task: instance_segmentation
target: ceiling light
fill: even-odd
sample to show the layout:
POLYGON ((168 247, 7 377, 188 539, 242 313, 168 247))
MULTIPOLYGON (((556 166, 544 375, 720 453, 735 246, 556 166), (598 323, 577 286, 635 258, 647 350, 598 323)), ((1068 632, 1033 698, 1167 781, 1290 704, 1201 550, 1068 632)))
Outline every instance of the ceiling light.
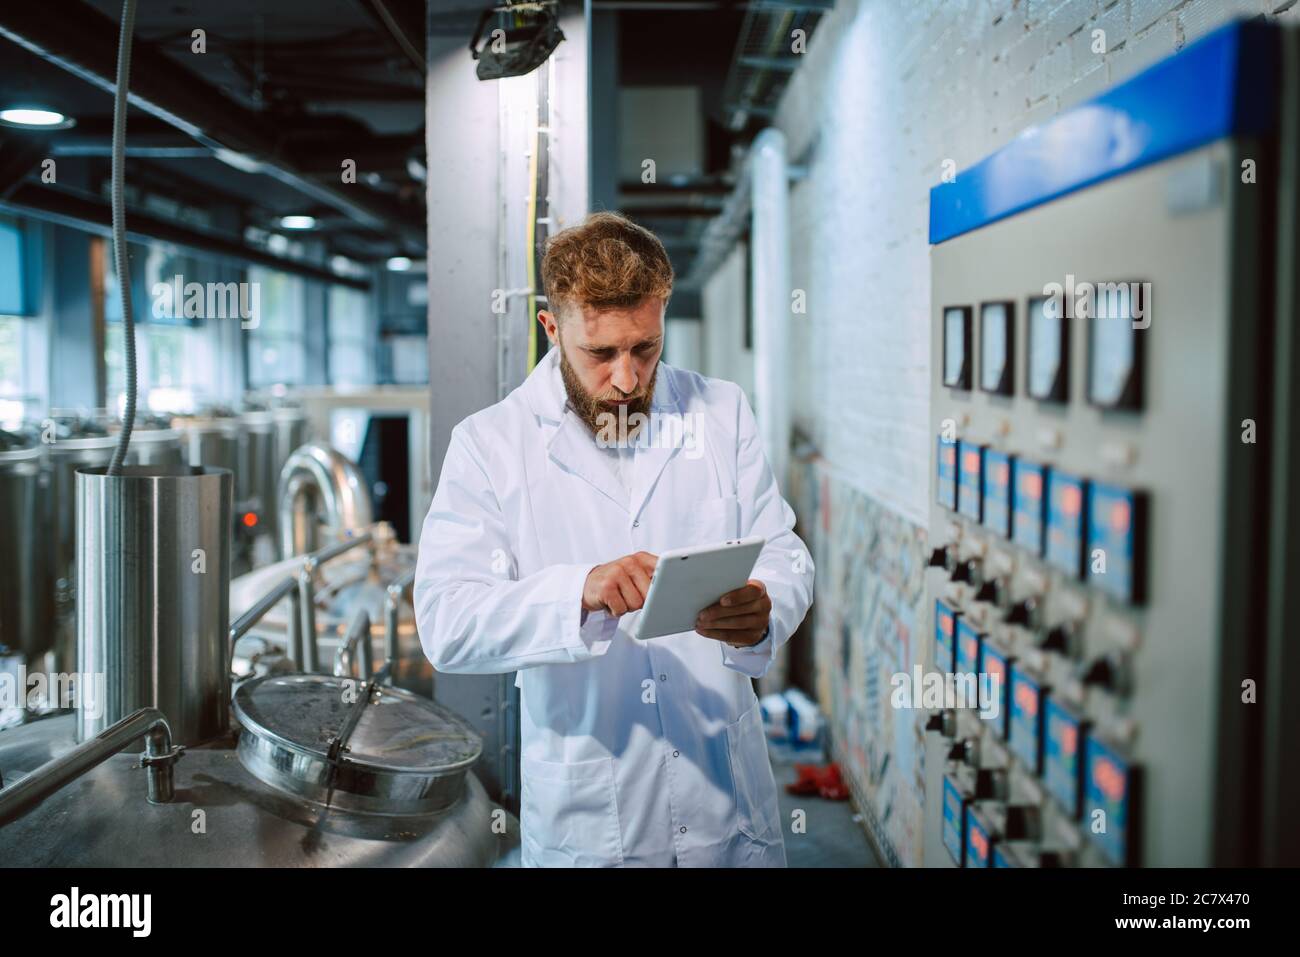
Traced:
POLYGON ((395 256, 388 259, 386 264, 389 271, 400 272, 410 271, 412 263, 409 257, 401 256, 395 256))
POLYGON ((66 129, 75 125, 75 121, 61 112, 39 107, 12 107, 0 110, 0 122, 8 126, 29 129, 43 129, 47 130, 66 129))
POLYGON ((295 230, 308 230, 314 228, 316 224, 315 217, 308 215, 285 215, 279 218, 279 224, 281 228, 295 230))

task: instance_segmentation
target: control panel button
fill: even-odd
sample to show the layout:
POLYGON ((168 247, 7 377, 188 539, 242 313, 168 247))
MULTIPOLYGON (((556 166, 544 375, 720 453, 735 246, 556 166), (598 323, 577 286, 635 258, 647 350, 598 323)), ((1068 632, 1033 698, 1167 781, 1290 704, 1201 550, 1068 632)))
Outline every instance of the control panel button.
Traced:
POLYGON ((938 504, 952 511, 957 511, 957 440, 946 440, 941 434, 937 440, 937 460, 936 473, 937 499, 938 504))
POLYGON ((1080 637, 1078 629, 1072 622, 1064 622, 1056 625, 1047 630, 1036 646, 1042 650, 1056 653, 1069 658, 1076 658, 1079 651, 1080 637))
POLYGON ((964 850, 965 854, 964 867, 987 868, 991 866, 992 851, 997 838, 997 833, 994 829, 991 821, 977 807, 971 807, 966 814, 967 825, 966 838, 964 850))
POLYGON ((1048 492, 1046 548, 1045 557, 1047 562, 1073 578, 1083 578, 1087 499, 1085 480, 1054 469, 1048 473, 1047 486, 1048 492))
POLYGON ((964 846, 966 830, 966 812, 969 799, 950 774, 943 777, 942 826, 942 842, 955 864, 964 866, 964 846))
POLYGON ((982 651, 982 669, 988 677, 989 687, 993 695, 993 701, 981 710, 981 718, 998 738, 1005 739, 1007 735, 1008 719, 1008 710, 1007 706, 1009 674, 1011 659, 986 638, 982 651))
POLYGON ((1013 484, 1013 518, 1012 539, 1015 544, 1035 556, 1043 555, 1046 521, 1046 490, 1047 468, 1021 459, 1015 459, 1012 464, 1013 484))
POLYGON ((935 601, 934 648, 934 666, 937 671, 951 672, 954 665, 956 622, 960 614, 942 600, 935 601))
POLYGON ((1146 531, 1147 498, 1146 494, 1101 483, 1092 482, 1088 490, 1087 580, 1090 584, 1126 603, 1137 604, 1145 601, 1146 531))
POLYGON ((1042 702, 1047 689, 1040 682, 1021 667, 1012 665, 1009 692, 1009 703, 1010 707, 1008 740, 1011 751, 1020 759, 1031 774, 1040 774, 1042 765, 1042 702))
POLYGON ((1040 627, 1041 619, 1040 604, 1037 598, 1031 596, 1016 602, 1011 605, 1005 617, 1006 624, 1015 625, 1030 631, 1035 631, 1040 627))
POLYGON ((1077 820, 1081 813, 1083 770, 1082 743, 1085 726, 1079 715, 1072 709, 1050 696, 1044 705, 1044 780, 1048 791, 1060 804, 1070 818, 1077 820))
POLYGON ((1012 456, 990 448, 985 450, 983 468, 983 525, 1005 540, 1011 538, 1012 500, 1012 456))
POLYGON ((965 441, 958 441, 958 513, 976 523, 981 522, 982 514, 983 459, 984 449, 979 445, 965 441))
POLYGON ((1120 751, 1091 734, 1084 737, 1084 815, 1082 829, 1112 864, 1123 866, 1137 866, 1139 835, 1137 831, 1140 781, 1138 770, 1120 751))
POLYGON ((970 674, 979 675, 979 650, 982 637, 981 633, 964 616, 957 621, 956 640, 956 654, 954 671, 959 674, 970 674))

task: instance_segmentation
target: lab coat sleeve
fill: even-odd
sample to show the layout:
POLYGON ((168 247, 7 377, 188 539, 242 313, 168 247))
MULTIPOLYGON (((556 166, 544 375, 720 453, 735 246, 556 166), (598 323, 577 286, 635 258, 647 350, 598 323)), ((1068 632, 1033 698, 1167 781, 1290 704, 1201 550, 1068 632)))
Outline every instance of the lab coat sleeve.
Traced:
POLYGON ((419 636, 425 654, 438 672, 493 675, 545 664, 576 662, 604 654, 614 636, 616 621, 603 614, 584 615, 580 603, 586 576, 597 563, 555 564, 520 579, 514 577, 517 566, 500 506, 475 449, 459 425, 453 432, 438 486, 422 529, 414 588, 414 603, 419 636))
POLYGON ((741 513, 741 537, 760 535, 767 540, 750 577, 764 583, 772 603, 768 633, 760 642, 747 648, 734 648, 725 644, 721 645, 724 665, 755 678, 765 674, 771 666, 778 650, 792 635, 804 618, 812 602, 814 569, 807 547, 794 532, 795 514, 781 495, 763 448, 753 413, 743 392, 739 396, 737 439, 737 491, 741 513))

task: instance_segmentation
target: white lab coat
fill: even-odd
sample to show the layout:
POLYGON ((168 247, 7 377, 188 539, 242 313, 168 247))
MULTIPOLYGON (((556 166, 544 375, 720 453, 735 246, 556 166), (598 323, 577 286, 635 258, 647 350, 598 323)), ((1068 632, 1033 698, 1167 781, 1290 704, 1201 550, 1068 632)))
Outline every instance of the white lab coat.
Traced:
POLYGON ((694 440, 664 441, 634 453, 630 498, 587 427, 568 407, 554 349, 506 399, 463 420, 452 433, 438 488, 423 526, 414 594, 418 630, 425 653, 439 672, 484 674, 516 672, 521 693, 522 861, 525 866, 785 866, 785 854, 776 788, 752 683, 804 618, 813 595, 813 566, 804 544, 793 532, 794 514, 779 493, 744 392, 734 384, 660 364, 652 410, 698 425, 694 440), (618 618, 580 608, 584 582, 592 567, 631 553, 713 543, 752 534, 768 539, 752 576, 764 582, 773 604, 769 635, 754 648, 737 649, 691 632, 639 642, 626 634, 637 612, 618 618))

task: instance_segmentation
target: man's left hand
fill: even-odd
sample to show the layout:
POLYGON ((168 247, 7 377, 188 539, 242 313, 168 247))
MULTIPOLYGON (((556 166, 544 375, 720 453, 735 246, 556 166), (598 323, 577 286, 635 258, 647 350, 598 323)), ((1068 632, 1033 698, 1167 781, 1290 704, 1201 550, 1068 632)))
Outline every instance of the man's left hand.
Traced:
POLYGON ((702 636, 724 642, 735 647, 749 647, 762 641, 768 627, 772 605, 763 582, 751 578, 746 585, 722 596, 717 603, 703 610, 697 618, 695 631, 702 636))

